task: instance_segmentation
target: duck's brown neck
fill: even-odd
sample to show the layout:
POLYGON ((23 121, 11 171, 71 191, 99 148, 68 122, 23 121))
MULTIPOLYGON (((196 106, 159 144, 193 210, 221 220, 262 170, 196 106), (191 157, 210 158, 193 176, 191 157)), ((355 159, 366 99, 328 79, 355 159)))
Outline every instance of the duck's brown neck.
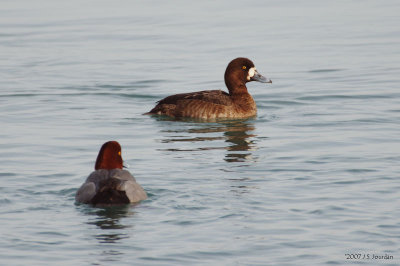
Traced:
POLYGON ((227 89, 228 87, 229 93, 232 96, 236 94, 244 94, 248 93, 247 88, 245 84, 246 82, 243 78, 243 77, 236 75, 235 74, 228 71, 226 71, 225 74, 224 78, 227 89))
POLYGON ((237 85, 233 86, 227 86, 229 91, 229 93, 231 96, 238 95, 248 94, 248 91, 246 85, 244 83, 240 83, 240 84, 238 87, 237 85))
POLYGON ((230 94, 231 98, 234 102, 246 104, 244 105, 252 105, 254 101, 253 97, 245 90, 241 91, 235 90, 236 91, 232 94, 230 94))

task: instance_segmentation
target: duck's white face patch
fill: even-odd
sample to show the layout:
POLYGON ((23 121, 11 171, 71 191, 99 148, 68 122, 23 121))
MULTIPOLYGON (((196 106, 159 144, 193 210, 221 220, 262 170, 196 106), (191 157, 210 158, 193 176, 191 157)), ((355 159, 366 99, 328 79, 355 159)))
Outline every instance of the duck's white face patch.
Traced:
POLYGON ((255 67, 251 67, 248 72, 247 80, 250 81, 250 79, 254 76, 256 72, 256 68, 255 67))

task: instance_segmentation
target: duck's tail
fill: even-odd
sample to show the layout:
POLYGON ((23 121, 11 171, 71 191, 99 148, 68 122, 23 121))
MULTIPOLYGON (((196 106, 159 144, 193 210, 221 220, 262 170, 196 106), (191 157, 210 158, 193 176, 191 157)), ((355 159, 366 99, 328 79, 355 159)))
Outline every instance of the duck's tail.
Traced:
POLYGON ((123 181, 119 179, 112 177, 105 180, 100 183, 100 187, 98 191, 91 201, 92 204, 97 205, 107 205, 126 204, 130 203, 130 201, 126 194, 125 190, 120 190, 123 181))

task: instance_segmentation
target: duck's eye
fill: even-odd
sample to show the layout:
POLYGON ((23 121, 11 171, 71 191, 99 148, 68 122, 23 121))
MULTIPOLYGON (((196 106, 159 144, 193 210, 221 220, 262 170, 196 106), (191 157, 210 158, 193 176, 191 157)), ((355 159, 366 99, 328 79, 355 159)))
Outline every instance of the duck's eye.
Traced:
POLYGON ((242 66, 242 69, 245 70, 248 68, 246 66, 242 66))
POLYGON ((121 156, 121 151, 120 152, 119 150, 118 155, 121 156))

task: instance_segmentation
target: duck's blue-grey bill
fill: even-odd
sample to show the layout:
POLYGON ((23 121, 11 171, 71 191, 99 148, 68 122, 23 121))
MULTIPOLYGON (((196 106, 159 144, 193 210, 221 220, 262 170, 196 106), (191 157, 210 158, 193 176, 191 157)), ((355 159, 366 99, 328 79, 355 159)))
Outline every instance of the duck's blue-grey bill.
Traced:
POLYGON ((253 81, 255 81, 263 83, 272 83, 272 80, 269 79, 265 77, 256 71, 254 75, 250 80, 253 81))

